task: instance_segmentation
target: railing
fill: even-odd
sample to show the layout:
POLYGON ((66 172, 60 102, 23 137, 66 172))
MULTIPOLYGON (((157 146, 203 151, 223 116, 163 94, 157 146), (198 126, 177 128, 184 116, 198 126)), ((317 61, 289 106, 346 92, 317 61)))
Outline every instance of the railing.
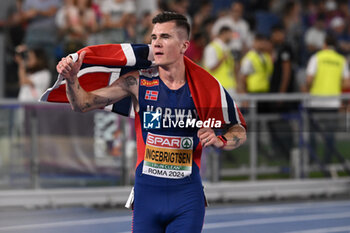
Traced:
MULTIPOLYGON (((0 188, 5 189, 26 188, 30 189, 60 187, 78 187, 128 185, 132 184, 133 180, 134 165, 136 161, 136 148, 133 132, 133 122, 128 119, 115 114, 102 111, 96 111, 83 114, 72 112, 69 106, 60 104, 42 103, 25 103, 14 100, 0 100, 0 188)), ((309 127, 309 115, 305 107, 312 98, 306 94, 269 94, 267 95, 241 95, 234 97, 238 103, 248 102, 248 108, 241 108, 248 123, 248 139, 246 144, 226 157, 217 156, 218 151, 207 151, 208 157, 202 158, 208 162, 203 164, 202 175, 205 179, 215 182, 225 179, 230 179, 238 176, 243 180, 248 179, 253 181, 259 179, 259 175, 270 174, 277 174, 279 178, 283 178, 282 173, 288 177, 295 179, 307 178, 311 173, 325 170, 333 177, 340 175, 348 176, 350 152, 350 129, 349 109, 344 109, 336 114, 325 116, 338 119, 334 124, 341 125, 335 132, 336 139, 345 145, 336 160, 328 164, 324 164, 309 160, 312 151, 309 143, 310 133, 314 133, 309 127), (261 147, 269 147, 270 140, 267 136, 270 132, 265 127, 273 120, 285 120, 293 124, 293 139, 297 142, 288 155, 284 155, 283 166, 274 161, 276 157, 266 157, 267 165, 258 160, 262 157, 261 147), (257 111, 257 104, 261 101, 281 102, 296 101, 301 104, 294 112, 282 113, 271 112, 262 114, 257 111), (230 163, 227 159, 234 159, 238 156, 246 161, 234 161, 232 167, 225 167, 230 163)), ((343 95, 338 98, 346 101, 350 100, 350 95, 343 95)), ((325 100, 334 99, 328 96, 325 100)))
MULTIPOLYGON (((320 99, 325 101, 329 100, 340 99, 344 101, 350 100, 350 94, 345 94, 338 97, 313 97, 307 94, 295 93, 297 94, 272 94, 250 95, 242 95, 235 97, 236 101, 249 101, 249 113, 246 117, 249 122, 249 138, 250 136, 249 145, 250 167, 250 180, 256 180, 257 176, 258 141, 257 136, 259 131, 258 126, 258 121, 267 121, 276 119, 295 120, 299 125, 299 131, 298 139, 299 141, 298 150, 292 154, 294 161, 294 170, 298 170, 294 175, 295 178, 307 177, 309 172, 309 163, 308 159, 309 141, 310 133, 314 129, 310 129, 309 122, 310 116, 307 107, 309 104, 310 100, 316 99, 320 99), (298 110, 287 113, 259 114, 257 110, 257 104, 261 101, 282 102, 298 102, 298 110)), ((344 125, 340 133, 343 133, 348 136, 350 131, 350 104, 340 109, 338 115, 334 116, 331 116, 331 119, 340 119, 343 121, 337 122, 344 125)), ((345 139, 350 140, 350 136, 345 139)), ((347 155, 350 155, 350 151, 349 150, 347 155)))

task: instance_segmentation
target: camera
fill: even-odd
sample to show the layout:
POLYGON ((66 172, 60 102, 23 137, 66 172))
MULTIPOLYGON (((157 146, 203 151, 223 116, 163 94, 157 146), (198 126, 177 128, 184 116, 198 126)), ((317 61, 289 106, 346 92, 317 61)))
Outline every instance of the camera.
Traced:
POLYGON ((17 55, 18 53, 19 57, 20 55, 23 60, 27 60, 28 56, 28 51, 26 50, 22 51, 19 52, 17 50, 16 53, 17 55))

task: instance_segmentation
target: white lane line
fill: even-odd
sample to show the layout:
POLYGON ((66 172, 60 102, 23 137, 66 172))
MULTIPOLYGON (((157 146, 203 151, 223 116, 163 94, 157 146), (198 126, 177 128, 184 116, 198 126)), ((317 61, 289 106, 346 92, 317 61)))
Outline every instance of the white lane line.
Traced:
POLYGON ((210 209, 206 211, 206 216, 213 216, 230 214, 253 213, 281 213, 290 212, 295 210, 308 209, 306 210, 326 208, 340 207, 344 207, 349 206, 350 208, 350 202, 348 201, 342 201, 340 202, 332 202, 316 203, 310 202, 294 204, 285 204, 267 205, 247 207, 238 207, 226 208, 210 209))
POLYGON ((74 226, 87 225, 104 224, 108 223, 129 222, 131 222, 131 217, 129 216, 125 216, 121 217, 113 217, 105 218, 91 219, 79 220, 69 221, 55 222, 49 223, 31 224, 14 226, 0 227, 0 232, 3 231, 16 231, 20 230, 37 229, 47 228, 66 227, 74 226))
POLYGON ((216 223, 212 223, 204 224, 203 230, 204 229, 211 229, 224 228, 241 226, 245 226, 263 224, 281 223, 290 222, 309 221, 318 220, 333 219, 350 218, 350 212, 345 212, 343 213, 322 214, 306 215, 301 215, 284 217, 266 218, 256 219, 252 219, 237 221, 231 221, 216 223))
POLYGON ((314 229, 309 230, 301 231, 285 232, 286 233, 330 233, 339 232, 343 232, 345 231, 350 232, 350 226, 343 226, 339 227, 324 228, 314 229))

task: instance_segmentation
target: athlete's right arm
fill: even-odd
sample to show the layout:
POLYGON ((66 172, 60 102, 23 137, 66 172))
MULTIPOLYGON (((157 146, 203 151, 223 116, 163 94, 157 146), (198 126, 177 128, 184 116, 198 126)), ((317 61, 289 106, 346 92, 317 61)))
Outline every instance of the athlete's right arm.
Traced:
POLYGON ((79 57, 78 61, 74 62, 70 56, 63 58, 58 64, 56 68, 58 73, 64 76, 67 82, 66 89, 67 96, 71 105, 72 109, 79 112, 86 112, 95 109, 101 108, 116 102, 122 99, 127 96, 132 96, 133 98, 134 104, 137 104, 138 80, 139 75, 137 71, 126 74, 122 76, 112 84, 106 87, 89 92, 85 91, 80 85, 77 76, 83 61, 86 52, 82 52, 79 57))

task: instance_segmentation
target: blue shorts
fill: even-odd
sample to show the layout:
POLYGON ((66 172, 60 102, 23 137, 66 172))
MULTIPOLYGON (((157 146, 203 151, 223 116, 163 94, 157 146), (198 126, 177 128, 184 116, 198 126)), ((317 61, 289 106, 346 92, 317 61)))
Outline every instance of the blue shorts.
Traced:
POLYGON ((135 193, 134 200, 134 207, 132 229, 132 233, 200 233, 202 230, 204 220, 205 208, 205 200, 203 188, 201 183, 187 183, 189 184, 162 186, 143 184, 136 184, 134 189, 135 193))

